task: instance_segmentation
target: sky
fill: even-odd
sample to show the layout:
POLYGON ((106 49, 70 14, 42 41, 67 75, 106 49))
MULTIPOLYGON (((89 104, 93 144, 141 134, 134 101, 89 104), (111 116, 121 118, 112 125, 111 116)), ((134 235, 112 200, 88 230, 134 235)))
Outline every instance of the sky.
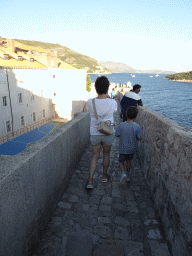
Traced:
POLYGON ((83 0, 79 1, 71 0, 40 0, 17 0, 0 0, 0 37, 9 38, 31 40, 60 44, 80 53, 91 57, 99 61, 106 61, 121 62, 126 64, 133 68, 141 70, 156 69, 178 72, 192 71, 192 0, 110 0, 87 1, 83 0))

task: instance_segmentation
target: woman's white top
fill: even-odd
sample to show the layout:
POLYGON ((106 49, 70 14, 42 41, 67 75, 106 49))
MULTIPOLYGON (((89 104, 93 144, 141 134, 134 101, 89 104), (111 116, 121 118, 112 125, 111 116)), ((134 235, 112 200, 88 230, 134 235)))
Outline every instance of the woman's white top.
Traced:
POLYGON ((110 120, 112 124, 114 123, 114 119, 113 115, 114 111, 117 111, 117 102, 113 99, 108 98, 104 99, 99 99, 95 98, 95 104, 98 116, 98 120, 96 119, 92 103, 92 99, 88 99, 87 104, 87 109, 90 113, 91 119, 90 130, 90 134, 93 135, 104 135, 97 130, 98 125, 100 122, 104 122, 108 120, 110 120))

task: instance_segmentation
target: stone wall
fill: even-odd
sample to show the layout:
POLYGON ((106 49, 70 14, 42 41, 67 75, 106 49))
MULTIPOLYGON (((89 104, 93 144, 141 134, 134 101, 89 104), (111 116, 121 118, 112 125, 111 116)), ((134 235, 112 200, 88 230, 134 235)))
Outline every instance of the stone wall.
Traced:
MULTIPOLYGON (((169 240, 172 247, 173 256, 192 256, 192 130, 180 125, 173 121, 159 114, 144 106, 138 106, 139 113, 135 121, 140 125, 143 132, 143 140, 138 143, 137 152, 144 175, 151 190, 151 193, 157 210, 161 218, 167 240, 169 240)), ((122 99, 124 93, 118 92, 118 101, 122 99)))
POLYGON ((57 59, 56 55, 46 54, 47 53, 43 53, 41 54, 33 54, 32 57, 37 61, 47 67, 53 68, 57 68, 57 59))
POLYGON ((136 121, 141 126, 143 133, 143 140, 138 143, 138 149, 137 151, 144 175, 150 187, 152 196, 156 207, 160 215, 167 238, 172 246, 172 251, 174 256, 192 255, 192 174, 192 130, 181 126, 175 122, 158 114, 145 106, 143 107, 138 107, 139 111, 139 114, 136 121))
POLYGON ((90 117, 88 112, 83 112, 74 119, 63 126, 54 131, 19 154, 15 156, 0 156, 0 192, 1 190, 0 202, 0 256, 21 256, 28 255, 29 248, 34 246, 38 240, 41 233, 44 229, 61 195, 67 186, 74 169, 83 154, 86 147, 89 142, 89 137, 90 117))

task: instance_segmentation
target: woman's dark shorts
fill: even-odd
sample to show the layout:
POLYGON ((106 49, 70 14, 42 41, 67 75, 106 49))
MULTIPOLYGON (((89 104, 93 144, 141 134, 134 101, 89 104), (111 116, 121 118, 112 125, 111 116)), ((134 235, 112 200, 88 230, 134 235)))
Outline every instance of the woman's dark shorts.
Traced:
POLYGON ((103 145, 108 146, 112 145, 113 142, 115 138, 115 134, 110 134, 112 135, 90 135, 90 140, 92 145, 97 146, 101 144, 105 144, 103 145))
POLYGON ((119 162, 123 162, 127 160, 132 160, 134 155, 135 154, 119 154, 119 162))

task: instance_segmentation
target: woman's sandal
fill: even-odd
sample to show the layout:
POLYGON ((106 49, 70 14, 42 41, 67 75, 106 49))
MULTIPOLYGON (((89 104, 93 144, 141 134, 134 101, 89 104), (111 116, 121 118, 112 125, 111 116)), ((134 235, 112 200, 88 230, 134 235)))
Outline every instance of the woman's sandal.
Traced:
POLYGON ((88 189, 93 189, 93 187, 94 189, 93 184, 89 184, 87 182, 85 188, 88 189))

